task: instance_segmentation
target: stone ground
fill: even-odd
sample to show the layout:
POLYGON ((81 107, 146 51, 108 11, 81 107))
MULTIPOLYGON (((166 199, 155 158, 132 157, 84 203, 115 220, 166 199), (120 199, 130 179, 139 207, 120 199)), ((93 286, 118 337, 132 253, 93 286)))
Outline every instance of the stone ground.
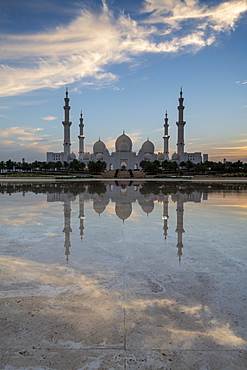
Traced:
POLYGON ((136 261, 135 267, 129 260, 118 274, 105 274, 101 270, 97 279, 88 273, 83 274, 71 268, 45 265, 16 258, 7 258, 1 257, 2 290, 1 301, 1 369, 165 369, 194 369, 207 370, 211 369, 238 370, 247 369, 247 359, 246 324, 246 294, 245 287, 237 286, 243 272, 238 268, 229 273, 193 272, 175 275, 170 271, 160 271, 154 275, 152 269, 142 270, 136 261))

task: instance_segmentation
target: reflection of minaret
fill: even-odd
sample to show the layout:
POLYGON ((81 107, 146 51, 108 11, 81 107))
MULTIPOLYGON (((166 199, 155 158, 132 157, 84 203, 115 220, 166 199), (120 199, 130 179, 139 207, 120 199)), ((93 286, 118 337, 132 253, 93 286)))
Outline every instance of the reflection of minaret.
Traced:
POLYGON ((165 240, 167 236, 168 226, 168 217, 169 219, 168 212, 168 195, 164 195, 163 208, 163 214, 162 218, 164 221, 164 227, 163 225, 164 234, 165 240))
POLYGON ((70 213, 71 215, 70 201, 69 196, 67 196, 64 201, 64 227, 63 231, 65 234, 65 241, 64 245, 65 249, 65 254, 67 257, 66 259, 68 263, 68 257, 70 253, 70 245, 71 247, 70 238, 70 234, 72 231, 72 230, 70 226, 70 213))
POLYGON ((64 121, 62 122, 64 126, 64 154, 67 155, 67 159, 66 157, 67 160, 70 154, 70 145, 71 147, 70 138, 70 127, 72 123, 72 122, 69 121, 69 113, 70 109, 69 102, 68 94, 68 90, 66 88, 66 96, 64 99, 65 103, 64 110, 64 121))
POLYGON ((183 106, 183 102, 184 100, 182 96, 183 92, 181 87, 179 102, 178 111, 179 111, 178 120, 176 123, 178 128, 177 148, 177 153, 179 156, 179 160, 181 161, 183 160, 184 146, 184 126, 186 123, 187 122, 183 121, 183 111, 185 107, 183 106))
POLYGON ((178 251, 179 261, 181 261, 182 251, 183 246, 182 239, 182 234, 185 232, 183 228, 183 211, 184 213, 183 205, 183 201, 181 198, 181 194, 179 194, 177 201, 177 227, 175 231, 178 235, 177 236, 177 245, 178 251))
POLYGON ((84 221, 85 217, 84 212, 84 203, 83 194, 79 194, 79 213, 80 225, 79 230, 80 228, 80 234, 81 240, 83 239, 84 229, 84 221))
POLYGON ((168 144, 170 136, 168 134, 168 126, 169 128, 167 113, 166 111, 164 122, 165 120, 164 129, 164 134, 163 138, 164 142, 164 160, 169 160, 169 144, 168 144))
POLYGON ((80 122, 79 126, 80 130, 78 138, 79 138, 79 161, 82 161, 83 160, 84 148, 84 141, 85 137, 83 133, 84 124, 83 123, 82 113, 81 111, 80 118, 80 122))

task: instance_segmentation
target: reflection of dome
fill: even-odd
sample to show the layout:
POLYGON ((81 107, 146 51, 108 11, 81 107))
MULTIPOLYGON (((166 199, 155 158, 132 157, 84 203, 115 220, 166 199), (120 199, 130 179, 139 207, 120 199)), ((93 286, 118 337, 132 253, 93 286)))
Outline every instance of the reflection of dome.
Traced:
POLYGON ((102 153, 98 153, 96 156, 96 160, 103 160, 103 154, 102 153))
POLYGON ((158 153, 157 159, 160 161, 163 161, 164 159, 164 154, 162 153, 158 153))
POLYGON ((83 160, 89 160, 90 156, 91 155, 87 152, 88 153, 84 153, 83 156, 83 160))
POLYGON ((146 153, 144 156, 144 159, 150 161, 151 159, 152 158, 150 153, 146 153))
POLYGON ((131 203, 116 203, 115 210, 116 215, 122 220, 124 221, 126 219, 131 215, 132 211, 132 207, 131 203))
POLYGON ((154 208, 154 202, 152 201, 149 202, 145 204, 145 203, 143 204, 142 202, 141 206, 142 210, 146 213, 148 214, 152 212, 154 208))
POLYGON ((93 208, 95 212, 99 214, 99 215, 105 211, 106 205, 105 203, 101 202, 94 202, 93 204, 93 208))
POLYGON ((132 151, 132 142, 130 138, 126 135, 124 133, 118 137, 115 143, 115 147, 117 152, 122 151, 128 151, 128 152, 132 151))
POLYGON ((144 142, 141 149, 142 149, 144 153, 149 153, 153 154, 154 152, 154 145, 150 140, 146 140, 148 141, 144 142))
POLYGON ((93 150, 94 154, 101 153, 103 153, 106 148, 105 144, 99 139, 97 142, 96 141, 93 147, 93 150))

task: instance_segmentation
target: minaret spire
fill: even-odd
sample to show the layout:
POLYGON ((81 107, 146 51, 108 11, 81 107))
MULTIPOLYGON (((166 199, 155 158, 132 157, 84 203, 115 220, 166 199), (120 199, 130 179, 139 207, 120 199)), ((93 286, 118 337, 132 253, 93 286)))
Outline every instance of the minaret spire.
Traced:
POLYGON ((79 121, 80 121, 79 128, 79 137, 78 135, 79 143, 79 158, 78 156, 79 161, 81 161, 83 160, 84 148, 84 143, 85 137, 83 133, 84 124, 83 123, 82 111, 81 110, 79 121))
POLYGON ((64 120, 62 123, 64 126, 64 144, 63 142, 64 148, 64 160, 67 161, 69 160, 70 152, 70 145, 71 147, 70 138, 70 127, 72 123, 72 122, 69 121, 69 114, 70 108, 69 103, 68 92, 68 88, 66 88, 66 96, 64 99, 65 103, 64 108, 64 120))
POLYGON ((168 129, 169 125, 168 123, 167 110, 165 115, 164 122, 165 120, 164 129, 164 134, 163 138, 164 142, 164 160, 169 160, 169 140, 170 136, 168 134, 168 129))
POLYGON ((179 162, 183 161, 184 147, 184 126, 186 123, 183 119, 183 111, 185 107, 184 108, 183 101, 184 101, 182 88, 181 86, 180 94, 178 110, 178 121, 176 122, 178 129, 177 148, 177 153, 179 157, 179 162))

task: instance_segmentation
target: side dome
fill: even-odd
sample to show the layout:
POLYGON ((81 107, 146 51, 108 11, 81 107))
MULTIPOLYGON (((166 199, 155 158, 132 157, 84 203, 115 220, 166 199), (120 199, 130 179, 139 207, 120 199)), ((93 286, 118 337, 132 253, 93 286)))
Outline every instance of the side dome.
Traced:
POLYGON ((158 153, 157 159, 160 161, 163 161, 164 159, 164 154, 162 153, 158 153))
POLYGON ((76 159, 76 157, 75 153, 72 152, 69 156, 69 159, 72 160, 76 159))
POLYGON ((106 148, 105 144, 99 139, 93 146, 93 150, 94 154, 101 153, 103 153, 106 148))
POLYGON ((132 151, 132 142, 130 138, 126 135, 124 133, 118 137, 115 143, 115 147, 117 152, 124 151, 128 151, 128 152, 132 151))
POLYGON ((152 157, 150 153, 145 153, 144 158, 145 160, 150 161, 151 161, 152 157))
POLYGON ((177 161, 175 160, 179 160, 179 155, 177 153, 173 153, 172 158, 172 160, 177 161))
POLYGON ((83 154, 83 159, 85 160, 89 160, 90 156, 91 155, 87 152, 83 154))
POLYGON ((103 160, 103 154, 102 153, 98 153, 96 156, 96 160, 103 160))
POLYGON ((144 153, 148 153, 153 154, 155 149, 154 146, 154 144, 149 140, 148 140, 144 142, 142 146, 142 149, 144 153))

